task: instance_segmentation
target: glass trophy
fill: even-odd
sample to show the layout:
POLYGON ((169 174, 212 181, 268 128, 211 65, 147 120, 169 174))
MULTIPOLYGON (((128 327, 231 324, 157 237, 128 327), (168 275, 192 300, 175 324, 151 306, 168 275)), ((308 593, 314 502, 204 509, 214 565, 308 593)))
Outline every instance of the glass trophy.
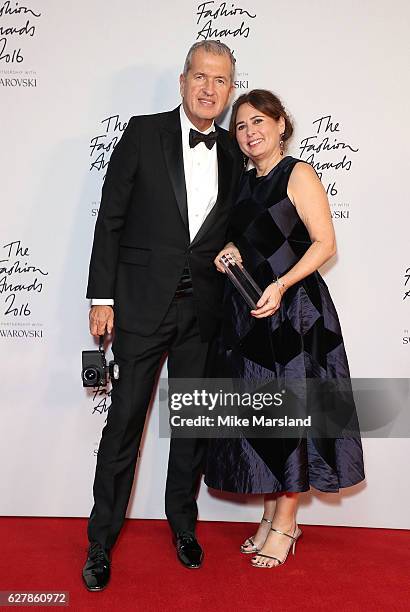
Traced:
POLYGON ((255 309, 258 301, 263 292, 246 270, 241 263, 237 262, 234 256, 230 254, 221 256, 220 261, 228 277, 233 284, 251 308, 255 309))

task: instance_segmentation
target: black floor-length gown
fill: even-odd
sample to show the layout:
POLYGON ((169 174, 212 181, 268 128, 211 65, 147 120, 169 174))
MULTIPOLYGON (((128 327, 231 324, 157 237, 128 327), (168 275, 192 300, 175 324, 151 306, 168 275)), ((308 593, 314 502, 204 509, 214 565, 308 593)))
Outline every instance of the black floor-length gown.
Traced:
MULTIPOLYGON (((224 303, 224 318, 219 351, 230 377, 244 381, 281 379, 338 380, 349 381, 350 374, 338 317, 327 287, 319 273, 315 272, 288 289, 282 298, 280 310, 271 317, 256 320, 251 316, 249 307, 234 287, 227 281, 224 303)), ((216 489, 241 493, 303 492, 313 487, 321 491, 332 492, 358 483, 364 479, 363 453, 358 426, 357 435, 342 435, 320 439, 307 437, 287 439, 274 438, 250 439, 245 437, 210 440, 205 476, 206 485, 216 489)), ((242 256, 244 265, 262 289, 294 266, 312 244, 309 234, 287 194, 288 183, 291 171, 299 160, 287 155, 265 176, 257 178, 255 169, 244 174, 238 198, 232 212, 231 235, 242 256)), ((356 408, 351 394, 349 422, 357 422, 356 408)))

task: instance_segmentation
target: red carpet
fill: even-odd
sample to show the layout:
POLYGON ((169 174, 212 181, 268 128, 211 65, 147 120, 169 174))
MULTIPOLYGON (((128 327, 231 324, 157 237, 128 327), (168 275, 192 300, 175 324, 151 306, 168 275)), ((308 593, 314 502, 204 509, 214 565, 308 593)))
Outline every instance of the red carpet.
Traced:
MULTIPOLYGON (((304 534, 298 543, 295 557, 290 555, 285 565, 271 570, 250 568, 248 556, 238 553, 239 543, 253 531, 253 524, 200 522, 197 535, 206 552, 204 566, 199 570, 186 570, 176 559, 166 521, 128 520, 113 555, 111 582, 104 592, 89 594, 82 585, 81 571, 86 551, 86 519, 2 518, 0 522, 1 549, 0 562, 0 590, 70 591, 70 610, 125 612, 131 610, 144 612, 223 611, 257 612, 305 610, 383 611, 410 610, 410 536, 408 531, 332 527, 302 526, 304 534)), ((50 609, 43 606, 31 609, 50 609)))

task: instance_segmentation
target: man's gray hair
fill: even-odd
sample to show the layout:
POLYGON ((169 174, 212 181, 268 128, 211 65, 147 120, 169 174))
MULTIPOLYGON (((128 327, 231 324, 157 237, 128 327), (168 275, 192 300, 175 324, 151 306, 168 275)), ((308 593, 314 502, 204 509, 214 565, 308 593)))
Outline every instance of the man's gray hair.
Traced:
POLYGON ((231 72, 230 76, 232 84, 233 83, 235 74, 235 66, 236 60, 233 55, 229 47, 223 43, 218 41, 212 40, 208 40, 202 41, 193 44, 189 50, 185 60, 183 71, 184 76, 186 76, 191 67, 192 63, 192 59, 193 55, 196 50, 201 49, 208 53, 212 53, 218 55, 225 55, 230 58, 231 66, 231 72))

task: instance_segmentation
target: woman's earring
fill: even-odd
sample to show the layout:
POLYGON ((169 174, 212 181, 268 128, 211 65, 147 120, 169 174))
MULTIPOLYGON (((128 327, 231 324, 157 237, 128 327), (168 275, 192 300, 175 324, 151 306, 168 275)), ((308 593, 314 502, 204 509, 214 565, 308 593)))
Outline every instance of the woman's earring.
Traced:
POLYGON ((281 134, 280 135, 280 140, 279 144, 280 148, 280 155, 283 156, 284 152, 284 140, 283 142, 284 133, 283 133, 281 134))
POLYGON ((247 156, 243 156, 243 162, 244 170, 246 170, 248 163, 248 158, 247 156))

